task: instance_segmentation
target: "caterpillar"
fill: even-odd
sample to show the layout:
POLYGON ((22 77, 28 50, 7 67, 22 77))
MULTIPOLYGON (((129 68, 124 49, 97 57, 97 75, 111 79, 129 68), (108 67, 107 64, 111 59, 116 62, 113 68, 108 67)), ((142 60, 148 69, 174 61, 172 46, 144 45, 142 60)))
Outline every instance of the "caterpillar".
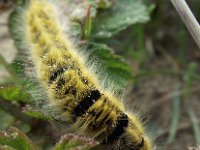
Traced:
POLYGON ((100 83, 94 73, 86 64, 86 60, 74 47, 70 40, 62 31, 61 25, 58 20, 53 6, 50 2, 43 0, 30 0, 24 9, 22 14, 23 29, 24 35, 23 39, 28 46, 29 51, 28 52, 33 62, 34 67, 36 71, 36 78, 40 82, 48 97, 49 103, 55 107, 56 111, 62 114, 66 119, 66 120, 72 124, 73 128, 78 130, 82 133, 99 141, 106 149, 121 150, 149 150, 153 149, 151 140, 147 135, 143 126, 137 116, 126 111, 124 107, 115 96, 114 96, 107 90, 101 88, 100 83))

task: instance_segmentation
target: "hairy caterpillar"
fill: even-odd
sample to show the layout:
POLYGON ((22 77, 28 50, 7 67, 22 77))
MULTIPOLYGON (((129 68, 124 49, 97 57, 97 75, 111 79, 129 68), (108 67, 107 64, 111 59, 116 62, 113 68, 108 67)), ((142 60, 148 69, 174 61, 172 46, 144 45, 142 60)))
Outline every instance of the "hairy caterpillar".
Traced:
POLYGON ((145 133, 144 128, 136 116, 125 111, 125 110, 121 103, 108 91, 102 89, 94 74, 89 70, 83 57, 75 49, 68 38, 63 34, 59 23, 58 22, 52 5, 46 1, 38 0, 31 0, 27 5, 23 13, 23 17, 21 17, 24 24, 24 39, 29 47, 29 53, 35 67, 37 78, 41 83, 46 92, 50 102, 55 107, 58 112, 63 114, 66 119, 73 124, 73 127, 88 136, 94 138, 102 143, 108 149, 142 150, 152 150, 152 145, 150 139, 145 133))

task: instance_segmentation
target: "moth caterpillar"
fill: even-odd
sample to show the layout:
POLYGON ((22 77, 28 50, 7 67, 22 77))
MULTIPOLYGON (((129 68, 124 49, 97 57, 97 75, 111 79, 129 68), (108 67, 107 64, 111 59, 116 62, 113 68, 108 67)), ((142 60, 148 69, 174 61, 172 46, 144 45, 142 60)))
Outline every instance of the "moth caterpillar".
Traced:
POLYGON ((41 83, 47 94, 50 104, 54 106, 59 113, 63 114, 67 121, 71 122, 72 126, 84 134, 95 139, 105 145, 106 149, 111 149, 115 150, 119 149, 132 150, 152 150, 152 144, 150 138, 145 134, 145 130, 140 121, 135 115, 125 111, 125 109, 115 96, 114 96, 108 91, 101 88, 100 83, 94 73, 90 70, 86 64, 86 60, 73 46, 72 42, 65 35, 58 20, 53 6, 48 1, 40 0, 30 0, 23 12, 22 23, 23 21, 24 35, 23 39, 28 46, 30 56, 33 62, 36 72, 36 77, 41 83))

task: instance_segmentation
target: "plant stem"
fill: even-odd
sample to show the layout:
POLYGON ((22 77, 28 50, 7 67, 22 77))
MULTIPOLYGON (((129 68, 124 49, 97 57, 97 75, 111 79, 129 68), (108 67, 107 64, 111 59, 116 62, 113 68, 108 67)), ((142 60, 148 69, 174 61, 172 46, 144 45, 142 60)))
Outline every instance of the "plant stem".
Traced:
POLYGON ((194 40, 199 48, 200 50, 200 28, 199 24, 195 18, 193 14, 185 1, 186 0, 171 0, 172 3, 176 9, 183 21, 187 27, 194 40))
MULTIPOLYGON (((167 141, 168 144, 170 144, 174 141, 177 131, 178 125, 180 118, 180 106, 181 102, 180 100, 180 96, 174 96, 173 100, 173 104, 172 117, 171 122, 170 129, 167 141)), ((177 87, 177 92, 179 89, 178 90, 179 86, 179 84, 177 87)))
POLYGON ((200 129, 197 117, 195 113, 191 107, 187 107, 187 110, 186 110, 188 114, 192 125, 195 138, 197 146, 198 145, 200 144, 200 129))
POLYGON ((186 79, 184 85, 183 101, 184 107, 187 113, 193 128, 195 138, 197 146, 198 145, 200 144, 200 126, 199 126, 197 117, 195 113, 191 107, 190 104, 191 103, 189 98, 191 93, 191 89, 193 80, 194 80, 192 76, 194 75, 197 70, 197 65, 194 63, 190 63, 188 67, 188 70, 186 75, 186 79))

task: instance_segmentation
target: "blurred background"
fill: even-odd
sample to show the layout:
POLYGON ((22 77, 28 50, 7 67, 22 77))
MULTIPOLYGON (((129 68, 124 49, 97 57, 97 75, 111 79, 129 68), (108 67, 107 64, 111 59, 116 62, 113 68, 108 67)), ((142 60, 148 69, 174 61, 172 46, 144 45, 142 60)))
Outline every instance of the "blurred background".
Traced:
MULTIPOLYGON (((123 101, 129 110, 140 114, 147 125, 151 136, 154 140, 157 149, 176 150, 182 150, 200 146, 200 84, 200 49, 197 47, 170 1, 158 0, 153 0, 149 1, 145 0, 98 0, 94 1, 88 0, 62 0, 56 2, 62 11, 60 18, 68 23, 68 32, 74 37, 81 38, 77 45, 81 47, 86 47, 91 56, 91 63, 96 60, 103 64, 103 70, 108 74, 109 78, 114 78, 114 83, 117 83, 116 89, 117 93, 124 93, 123 101)), ((63 124, 49 119, 49 112, 38 111, 40 106, 35 106, 34 97, 24 91, 24 84, 28 83, 24 81, 19 81, 22 74, 19 73, 24 67, 20 65, 16 57, 17 51, 20 47, 14 45, 14 41, 8 30, 8 20, 9 16, 20 0, 0 0, 0 127, 1 133, 12 126, 17 127, 20 131, 13 129, 9 132, 23 132, 41 149, 50 149, 59 141, 60 136, 68 132, 63 124)), ((200 0, 191 0, 187 1, 197 20, 200 20, 200 0)), ((0 133, 0 141, 6 138, 0 133)), ((2 145, 6 143, 0 142, 0 148, 5 149, 2 145)), ((29 141, 30 146, 33 143, 29 141)))

